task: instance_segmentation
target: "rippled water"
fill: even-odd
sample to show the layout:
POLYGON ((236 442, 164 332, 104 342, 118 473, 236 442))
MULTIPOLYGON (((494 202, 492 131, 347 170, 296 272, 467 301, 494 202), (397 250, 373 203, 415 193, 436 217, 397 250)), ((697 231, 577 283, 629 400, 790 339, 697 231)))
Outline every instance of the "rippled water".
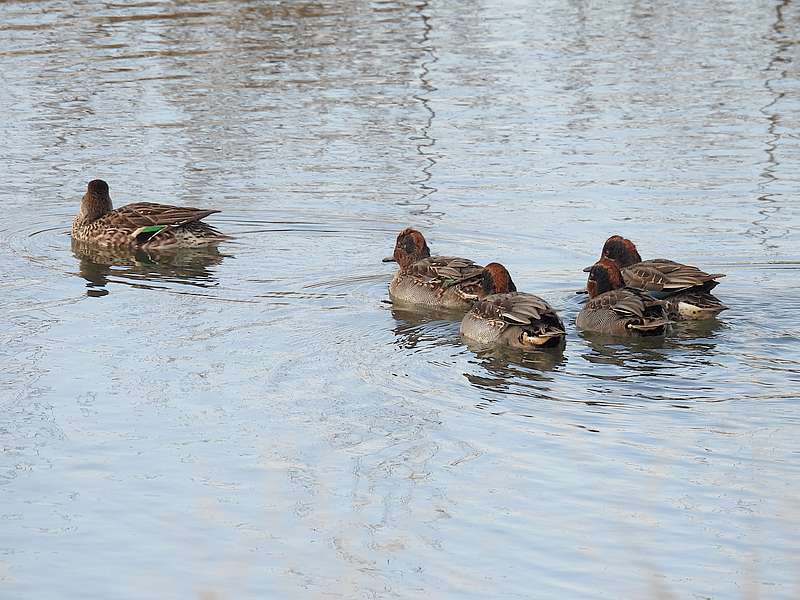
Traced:
POLYGON ((2 294, 0 421, 0 595, 4 598, 796 598, 800 593, 798 277, 800 273, 800 87, 797 37, 800 8, 792 2, 377 2, 191 2, 87 3, 54 1, 0 3, 0 122, 2 294), (459 339, 457 321, 395 310, 385 301, 391 266, 380 263, 407 224, 423 229, 434 252, 505 262, 520 289, 540 294, 560 310, 571 330, 564 352, 520 356, 472 350, 459 339), (717 294, 730 308, 718 322, 677 328, 667 339, 626 343, 579 336, 573 326, 586 267, 612 232, 635 239, 645 257, 667 256, 728 274, 717 294), (116 205, 145 200, 219 208, 210 222, 237 238, 214 252, 156 258, 143 253, 123 259, 71 244, 68 229, 88 179, 108 179, 116 205))

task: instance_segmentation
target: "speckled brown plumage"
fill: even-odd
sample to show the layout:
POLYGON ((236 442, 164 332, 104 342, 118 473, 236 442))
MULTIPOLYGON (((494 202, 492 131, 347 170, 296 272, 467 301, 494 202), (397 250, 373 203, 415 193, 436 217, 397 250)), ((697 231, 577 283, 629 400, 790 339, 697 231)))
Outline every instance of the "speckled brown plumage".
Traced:
POLYGON ((642 290, 659 299, 665 299, 670 318, 674 320, 683 320, 709 318, 728 308, 709 292, 718 285, 718 280, 726 275, 718 273, 707 273, 694 266, 682 264, 668 259, 658 259, 642 260, 634 243, 618 235, 608 237, 602 251, 602 258, 612 259, 619 267, 626 287, 642 290))
POLYGON ((640 290, 625 287, 616 262, 607 258, 603 258, 590 268, 587 286, 590 297, 576 318, 576 326, 583 331, 605 334, 625 336, 632 335, 663 335, 669 322, 665 307, 665 303, 640 290))
POLYGON ((138 247, 146 249, 173 247, 195 247, 229 239, 213 227, 200 220, 219 210, 182 207, 146 202, 130 204, 113 210, 107 184, 101 180, 92 180, 81 202, 81 208, 72 225, 72 235, 75 240, 111 247, 138 247), (149 231, 144 228, 163 225, 159 231, 149 231))
POLYGON ((484 344, 501 345, 526 349, 558 345, 565 338, 565 330, 562 321, 546 301, 535 295, 516 291, 516 287, 505 267, 497 263, 491 263, 484 268, 482 286, 486 292, 495 292, 478 301, 462 320, 460 331, 465 337, 484 344))
POLYGON ((426 241, 420 232, 409 228, 404 230, 398 235, 393 256, 384 260, 397 262, 400 268, 394 276, 389 287, 390 298, 396 302, 459 310, 468 310, 477 299, 486 295, 481 286, 483 267, 468 259, 458 257, 442 256, 431 257, 426 241))

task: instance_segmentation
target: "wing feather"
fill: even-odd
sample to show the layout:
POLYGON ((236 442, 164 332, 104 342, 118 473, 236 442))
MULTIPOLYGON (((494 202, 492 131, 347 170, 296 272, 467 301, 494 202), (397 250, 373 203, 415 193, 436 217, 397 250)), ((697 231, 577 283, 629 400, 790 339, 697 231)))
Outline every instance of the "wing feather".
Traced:
POLYGON ((436 256, 417 261, 410 266, 409 270, 415 275, 431 282, 441 282, 450 285, 460 284, 470 280, 477 280, 483 276, 483 266, 479 265, 468 259, 458 257, 436 256))
POLYGON ((534 295, 521 292, 510 292, 510 293, 490 295, 477 303, 473 310, 483 317, 489 319, 503 321, 509 324, 530 325, 546 319, 560 323, 560 319, 550 305, 544 300, 534 295))
POLYGON ((680 291, 699 286, 704 286, 711 290, 716 284, 716 279, 725 276, 721 274, 709 274, 696 267, 679 263, 665 259, 653 259, 634 264, 622 270, 622 274, 626 285, 631 288, 652 292, 674 293, 680 291))
POLYGON ((121 228, 127 228, 134 230, 146 226, 161 225, 176 227, 200 220, 210 215, 221 211, 210 209, 201 209, 190 207, 182 207, 153 203, 142 202, 127 205, 112 211, 104 217, 121 228))

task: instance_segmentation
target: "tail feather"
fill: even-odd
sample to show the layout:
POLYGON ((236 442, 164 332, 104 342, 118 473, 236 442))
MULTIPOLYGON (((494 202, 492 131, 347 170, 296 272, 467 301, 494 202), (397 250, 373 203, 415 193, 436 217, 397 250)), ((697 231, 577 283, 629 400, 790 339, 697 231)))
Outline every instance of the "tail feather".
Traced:
POLYGON ((636 331, 649 332, 663 328, 664 328, 671 322, 666 319, 651 319, 653 320, 648 320, 641 323, 628 323, 627 327, 636 331))
POLYGON ((689 301, 679 301, 674 311, 679 319, 687 319, 691 320, 711 318, 725 310, 728 310, 729 307, 719 302, 711 302, 697 303, 689 301))
POLYGON ((216 238, 221 241, 230 240, 234 237, 224 234, 214 227, 206 223, 203 223, 207 228, 208 233, 212 236, 216 237, 216 238))
POLYGON ((539 347, 556 345, 565 335, 565 331, 556 327, 549 327, 540 329, 528 328, 524 329, 519 339, 522 344, 539 347))

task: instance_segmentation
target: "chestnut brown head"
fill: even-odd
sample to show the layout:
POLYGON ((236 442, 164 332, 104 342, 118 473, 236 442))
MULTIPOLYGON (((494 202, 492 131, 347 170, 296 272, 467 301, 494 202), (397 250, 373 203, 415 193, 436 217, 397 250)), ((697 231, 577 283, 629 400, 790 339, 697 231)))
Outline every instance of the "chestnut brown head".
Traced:
POLYGON ((92 221, 98 219, 112 210, 112 204, 109 193, 109 186, 104 180, 96 179, 88 183, 87 190, 83 197, 81 203, 80 214, 86 221, 92 221))
POLYGON ((591 299, 605 292, 624 287, 624 282, 618 266, 616 262, 608 258, 601 258, 601 260, 594 264, 590 269, 587 284, 587 290, 591 299))
POLYGON ((393 261, 398 263, 401 269, 405 269, 415 262, 430 257, 430 251, 422 233, 412 228, 406 228, 398 234, 392 258, 383 259, 386 262, 393 261))
POLYGON ((492 294, 514 292, 518 291, 507 269, 501 264, 494 262, 484 266, 482 278, 482 286, 486 294, 492 294))
POLYGON ((602 249, 601 258, 607 258, 613 260, 622 268, 638 263, 642 260, 634 243, 631 241, 618 235, 613 235, 607 239, 602 249))

